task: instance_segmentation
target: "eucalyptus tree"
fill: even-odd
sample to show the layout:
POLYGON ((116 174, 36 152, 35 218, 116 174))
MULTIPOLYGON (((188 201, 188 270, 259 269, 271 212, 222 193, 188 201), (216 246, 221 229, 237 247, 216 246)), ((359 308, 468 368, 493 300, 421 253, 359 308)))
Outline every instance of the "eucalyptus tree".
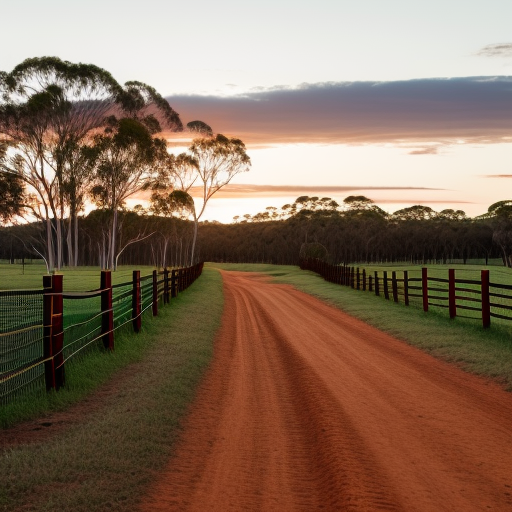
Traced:
MULTIPOLYGON (((33 210, 38 218, 46 224, 46 249, 49 268, 60 267, 63 262, 63 219, 67 216, 76 225, 76 217, 83 205, 81 190, 89 177, 87 173, 77 171, 80 167, 76 160, 82 156, 77 148, 85 142, 93 132, 103 126, 105 117, 119 100, 123 90, 107 71, 90 64, 74 64, 55 57, 42 57, 25 60, 11 71, 0 75, 0 89, 2 93, 0 101, 0 132, 10 146, 8 172, 19 177, 37 200, 37 207, 33 210)), ((75 235, 75 246, 70 245, 72 239, 68 236, 68 253, 71 259, 78 253, 78 237, 75 235)))
MULTIPOLYGON (((238 174, 249 170, 251 163, 243 142, 239 139, 231 138, 219 134, 214 137, 203 137, 194 139, 188 153, 183 153, 177 156, 169 155, 153 187, 152 202, 152 209, 156 214, 168 216, 177 216, 183 218, 190 218, 193 222, 193 230, 192 245, 189 262, 193 264, 194 260, 199 220, 202 216, 208 202, 214 194, 226 185, 238 174), (193 188, 200 191, 199 207, 197 207, 191 194, 193 188)), ((197 121, 193 123, 203 123, 197 121)))
POLYGON ((119 210, 123 208, 127 199, 131 196, 147 187, 148 182, 153 178, 159 164, 167 153, 165 140, 152 136, 155 128, 153 123, 154 117, 150 118, 147 124, 142 120, 130 117, 118 119, 113 116, 108 121, 109 127, 105 132, 94 136, 94 143, 92 148, 95 153, 95 170, 94 177, 95 183, 91 190, 91 196, 99 207, 108 211, 110 215, 109 224, 106 263, 106 267, 115 270, 116 266, 119 210))
MULTIPOLYGON (((152 191, 151 198, 151 210, 156 215, 169 218, 175 217, 184 220, 195 217, 195 207, 193 199, 189 192, 197 179, 198 163, 196 159, 187 153, 176 155, 169 152, 163 160, 156 178, 151 187, 152 191)), ((172 233, 165 230, 161 232, 164 241, 162 249, 161 260, 163 266, 167 266, 167 252, 170 240, 174 238, 175 244, 183 245, 183 238, 178 239, 175 228, 172 233)))
POLYGON ((218 133, 215 137, 206 137, 194 139, 189 151, 198 163, 197 172, 197 183, 201 190, 201 197, 198 212, 194 206, 193 216, 194 220, 194 232, 191 256, 191 264, 193 263, 197 236, 198 223, 204 212, 207 204, 213 195, 226 185, 238 174, 249 171, 251 164, 251 158, 247 155, 245 145, 240 139, 227 137, 218 133))
POLYGON ((149 85, 136 81, 131 81, 126 83, 122 91, 117 111, 107 119, 107 128, 94 136, 92 148, 95 163, 94 179, 95 183, 91 190, 91 194, 97 205, 108 210, 111 216, 109 229, 107 267, 115 269, 118 252, 116 241, 118 234, 118 213, 129 197, 142 190, 147 189, 155 176, 168 159, 167 145, 165 139, 155 136, 164 130, 183 131, 183 126, 179 116, 159 93, 149 85))

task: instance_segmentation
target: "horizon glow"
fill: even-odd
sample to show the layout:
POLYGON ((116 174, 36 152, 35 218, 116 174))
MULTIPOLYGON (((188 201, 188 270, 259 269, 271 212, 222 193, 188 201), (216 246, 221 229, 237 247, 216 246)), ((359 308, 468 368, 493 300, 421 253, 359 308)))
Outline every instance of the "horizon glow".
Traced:
MULTIPOLYGON (((254 166, 249 173, 234 177, 233 185, 255 184, 261 186, 353 186, 387 212, 422 203, 438 211, 445 208, 463 209, 471 217, 485 212, 491 203, 509 198, 512 170, 512 130, 497 106, 486 108, 496 93, 468 96, 467 103, 457 106, 457 130, 453 130, 450 119, 432 121, 427 103, 416 112, 414 103, 407 104, 407 94, 376 98, 380 116, 372 118, 360 109, 341 111, 348 123, 342 137, 328 100, 333 91, 318 91, 317 84, 379 82, 387 87, 391 82, 456 77, 512 78, 512 3, 508 0, 489 0, 484 4, 462 0, 419 0, 413 4, 406 0, 369 0, 365 2, 321 0, 264 0, 175 3, 162 0, 146 0, 143 17, 135 0, 126 0, 121 11, 117 3, 94 0, 78 4, 80 24, 76 23, 77 10, 62 0, 28 0, 24 2, 8 2, 1 10, 6 23, 0 35, 0 44, 5 50, 0 57, 0 70, 8 71, 28 57, 54 55, 68 61, 92 63, 109 71, 119 82, 138 80, 153 86, 164 96, 178 97, 195 96, 195 104, 176 108, 184 123, 199 118, 211 125, 215 132, 238 137, 245 141, 254 166), (280 114, 265 127, 266 114, 258 119, 258 111, 246 102, 243 110, 227 109, 238 98, 258 94, 260 105, 273 100, 287 111, 269 110, 280 114), (301 119, 292 114, 303 107, 320 115, 299 134, 301 119), (379 189, 379 187, 414 187, 415 191, 379 189), (205 103, 199 96, 214 98, 221 107, 215 111, 215 102, 205 103), (485 107, 481 116, 472 111, 478 103, 485 107), (393 128, 399 129, 402 140, 393 140, 393 128), (295 96, 281 91, 298 90, 295 96), (395 104, 399 110, 387 110, 395 104)), ((261 193, 253 197, 213 196, 203 218, 229 222, 233 216, 262 212, 266 206, 279 206, 298 197, 270 194, 261 198, 261 193)), ((363 96, 360 105, 371 107, 373 100, 363 96)), ((332 196, 340 203, 350 192, 332 196)), ((502 110, 511 109, 512 102, 505 100, 502 110)), ((465 99, 454 93, 453 102, 465 99)))

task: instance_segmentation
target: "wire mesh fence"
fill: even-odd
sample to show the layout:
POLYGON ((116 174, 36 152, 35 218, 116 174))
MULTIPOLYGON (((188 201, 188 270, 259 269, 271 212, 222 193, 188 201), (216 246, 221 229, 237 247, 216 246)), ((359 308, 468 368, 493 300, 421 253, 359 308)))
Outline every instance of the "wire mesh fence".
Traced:
POLYGON ((57 389, 64 384, 64 364, 89 350, 102 348, 113 349, 113 331, 133 321, 134 331, 139 329, 143 313, 151 308, 155 316, 158 311, 158 301, 167 302, 191 284, 201 275, 203 264, 199 263, 191 267, 158 273, 140 278, 140 273, 136 270, 132 281, 112 286, 110 276, 106 279, 102 271, 101 282, 109 285, 89 292, 62 292, 62 276, 53 276, 49 282, 46 275, 45 288, 38 290, 0 291, 0 404, 8 403, 24 392, 42 392, 46 389, 57 389), (60 288, 52 284, 48 287, 47 282, 54 283, 54 278, 59 277, 60 288))
POLYGON ((100 291, 85 293, 72 293, 63 294, 63 313, 64 325, 63 330, 65 343, 63 349, 63 363, 76 356, 95 346, 96 342, 101 338, 102 332, 102 321, 103 313, 101 309, 100 291))
POLYGON ((0 404, 9 395, 15 395, 22 389, 37 387, 44 381, 43 346, 43 290, 27 290, 23 291, 0 291, 0 404))

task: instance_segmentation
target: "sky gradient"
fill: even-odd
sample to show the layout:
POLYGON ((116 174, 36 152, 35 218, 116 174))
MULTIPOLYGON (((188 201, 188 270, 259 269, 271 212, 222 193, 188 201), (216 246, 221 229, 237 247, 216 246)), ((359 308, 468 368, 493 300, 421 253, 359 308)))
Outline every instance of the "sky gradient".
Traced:
MULTIPOLYGON (((154 86, 180 114, 184 123, 198 118, 210 124, 215 131, 243 139, 253 164, 250 172, 236 177, 232 186, 213 200, 204 217, 228 222, 235 215, 260 212, 267 206, 281 206, 299 195, 326 195, 340 202, 349 194, 365 194, 389 212, 414 204, 425 204, 437 210, 451 207, 465 210, 471 217, 482 213, 495 201, 512 198, 512 65, 512 3, 508 0, 467 1, 345 0, 290 0, 169 2, 161 0, 127 1, 95 0, 70 4, 62 0, 9 2, 0 9, 5 22, 0 33, 0 70, 9 71, 27 57, 54 55, 69 61, 92 63, 109 70, 118 81, 138 80, 154 86)), ((186 137, 172 137, 177 152, 188 142, 186 137)))

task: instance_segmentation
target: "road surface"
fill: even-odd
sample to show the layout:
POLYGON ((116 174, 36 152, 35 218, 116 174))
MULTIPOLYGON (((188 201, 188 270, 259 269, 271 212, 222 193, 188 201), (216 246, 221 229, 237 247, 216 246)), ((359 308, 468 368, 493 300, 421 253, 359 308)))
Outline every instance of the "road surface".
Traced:
POLYGON ((225 309, 221 328, 216 341, 214 358, 185 422, 183 434, 172 460, 145 496, 142 511, 354 511, 455 512, 512 511, 512 396, 495 384, 463 372, 377 330, 312 297, 284 285, 278 285, 255 273, 224 272, 225 309))

